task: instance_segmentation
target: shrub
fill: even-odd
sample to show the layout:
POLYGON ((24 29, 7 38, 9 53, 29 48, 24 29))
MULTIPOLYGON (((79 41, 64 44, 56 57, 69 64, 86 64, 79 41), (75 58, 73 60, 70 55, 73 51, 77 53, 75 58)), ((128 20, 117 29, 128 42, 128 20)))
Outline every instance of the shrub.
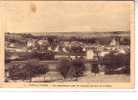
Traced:
POLYGON ((31 78, 34 77, 44 74, 48 71, 47 65, 42 65, 36 60, 30 60, 26 63, 20 64, 11 65, 8 70, 9 72, 10 78, 13 80, 20 80, 18 79, 25 80, 30 80, 31 82, 31 78))
POLYGON ((129 69, 130 65, 130 53, 124 54, 119 54, 115 55, 114 53, 111 53, 107 55, 103 58, 103 64, 106 65, 106 71, 114 71, 114 69, 118 69, 117 68, 125 66, 124 71, 123 69, 122 73, 129 73, 130 71, 130 67, 129 69))
POLYGON ((60 69, 59 69, 61 73, 64 77, 64 78, 69 77, 78 77, 82 75, 85 68, 84 64, 81 60, 77 59, 78 60, 69 61, 71 60, 62 60, 60 65, 60 69))

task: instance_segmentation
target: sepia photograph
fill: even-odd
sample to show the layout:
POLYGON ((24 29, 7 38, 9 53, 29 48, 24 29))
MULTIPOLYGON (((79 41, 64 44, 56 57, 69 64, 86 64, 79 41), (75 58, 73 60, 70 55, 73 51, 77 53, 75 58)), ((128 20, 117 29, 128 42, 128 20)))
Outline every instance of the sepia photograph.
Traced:
POLYGON ((5 33, 5 71, 5 82, 10 82, 12 81, 17 82, 21 81, 30 82, 68 82, 72 81, 81 82, 129 82, 130 76, 130 32, 117 31, 115 32, 84 32, 55 32, 33 33, 5 33))

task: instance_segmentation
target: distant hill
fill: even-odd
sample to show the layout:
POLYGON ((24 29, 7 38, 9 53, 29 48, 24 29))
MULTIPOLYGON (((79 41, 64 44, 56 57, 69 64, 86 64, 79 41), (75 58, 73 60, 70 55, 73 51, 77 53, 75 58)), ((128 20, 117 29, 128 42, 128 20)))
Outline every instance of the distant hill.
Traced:
POLYGON ((6 36, 8 34, 8 36, 13 37, 19 38, 23 36, 24 34, 24 37, 29 37, 27 38, 31 37, 34 38, 32 37, 37 37, 52 36, 64 37, 68 38, 72 37, 85 38, 93 38, 94 36, 94 38, 109 37, 119 36, 122 37, 129 37, 130 36, 130 32, 124 31, 116 31, 114 32, 49 32, 37 33, 6 33, 6 36))

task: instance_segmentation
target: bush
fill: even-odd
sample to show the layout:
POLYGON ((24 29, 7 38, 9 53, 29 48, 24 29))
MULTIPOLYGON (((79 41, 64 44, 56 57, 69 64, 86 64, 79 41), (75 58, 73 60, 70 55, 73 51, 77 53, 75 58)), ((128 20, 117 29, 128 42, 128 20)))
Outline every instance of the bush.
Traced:
POLYGON ((81 59, 77 59, 73 61, 72 64, 75 69, 76 73, 76 77, 78 77, 82 75, 83 75, 83 71, 85 70, 85 66, 82 60, 81 59))
POLYGON ((129 69, 130 65, 130 53, 126 54, 119 54, 115 55, 114 53, 111 53, 107 55, 103 58, 103 64, 106 65, 106 70, 109 74, 110 72, 108 71, 114 71, 114 69, 118 69, 117 68, 125 66, 124 70, 121 70, 123 71, 119 73, 130 73, 130 67, 129 69))
POLYGON ((72 61, 66 60, 62 60, 60 65, 60 69, 59 70, 64 77, 64 78, 69 77, 78 77, 82 75, 85 68, 84 63, 80 60, 79 59, 72 61))
POLYGON ((11 65, 8 70, 10 78, 13 80, 20 80, 18 79, 23 80, 30 80, 31 82, 31 78, 34 77, 44 74, 48 71, 47 65, 44 66, 44 65, 39 64, 39 62, 35 60, 29 60, 28 62, 23 64, 19 64, 11 65))
POLYGON ((63 76, 65 79, 66 77, 68 72, 71 65, 71 62, 68 60, 61 60, 61 61, 60 65, 59 70, 63 76))

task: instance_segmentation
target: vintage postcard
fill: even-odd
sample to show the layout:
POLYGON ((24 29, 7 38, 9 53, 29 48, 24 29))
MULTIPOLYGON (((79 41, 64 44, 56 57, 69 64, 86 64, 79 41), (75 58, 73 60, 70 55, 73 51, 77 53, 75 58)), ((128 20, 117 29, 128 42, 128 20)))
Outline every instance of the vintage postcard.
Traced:
POLYGON ((133 89, 135 86, 135 77, 134 54, 135 47, 134 38, 134 1, 20 1, 22 2, 14 1, 9 2, 7 1, 0 1, 0 11, 2 15, 0 17, 0 56, 0 87, 2 88, 6 87, 7 88, 49 88, 68 88, 75 89, 73 88, 90 89, 133 89))

